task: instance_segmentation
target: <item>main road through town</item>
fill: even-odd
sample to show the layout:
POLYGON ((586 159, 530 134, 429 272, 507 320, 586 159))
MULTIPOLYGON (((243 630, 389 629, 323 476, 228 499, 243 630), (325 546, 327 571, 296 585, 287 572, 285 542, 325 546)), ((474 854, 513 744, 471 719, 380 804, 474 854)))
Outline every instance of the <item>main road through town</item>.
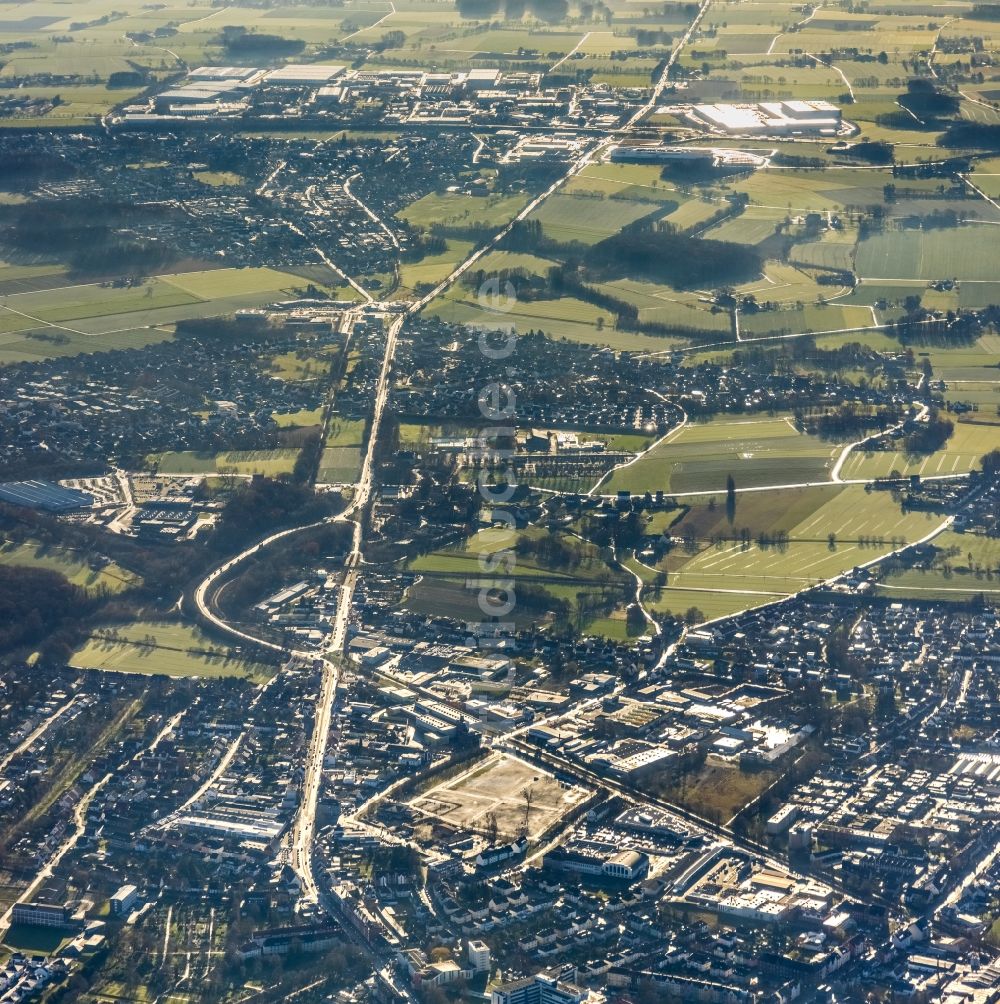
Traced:
POLYGON ((316 903, 319 891, 315 878, 312 853, 315 822, 333 711, 340 674, 354 590, 362 557, 363 526, 373 484, 374 462, 385 407, 389 394, 392 368, 399 332, 407 315, 401 314, 393 318, 387 329, 385 350, 376 388, 370 432, 361 471, 350 506, 340 518, 353 518, 352 546, 345 562, 345 570, 337 600, 337 607, 323 662, 320 692, 316 705, 314 725, 308 749, 300 802, 290 836, 291 862, 300 883, 304 900, 316 903))
MULTIPOLYGON (((313 855, 315 825, 336 694, 340 680, 353 597, 361 565, 365 520, 373 486, 374 468, 385 406, 388 399, 398 336, 406 318, 420 312, 493 249, 522 221, 591 162, 610 142, 627 137, 655 107, 668 82, 670 70, 695 31, 711 0, 703 0, 694 18, 665 63, 647 102, 641 106, 615 135, 588 146, 553 184, 534 198, 491 239, 462 261, 450 274, 422 298, 409 303, 404 311, 390 316, 381 368, 375 391, 371 425, 361 471, 349 505, 341 514, 307 526, 336 521, 353 522, 352 548, 347 556, 334 619, 322 661, 322 676, 304 770, 300 802, 289 836, 290 861, 301 885, 304 902, 316 903, 319 898, 313 855)), ((196 588, 192 596, 199 615, 213 627, 239 639, 283 651, 282 646, 262 640, 227 622, 211 601, 215 588, 247 558, 280 542, 285 537, 308 527, 281 530, 259 541, 212 571, 196 588)), ((291 653, 308 658, 307 653, 291 653)))

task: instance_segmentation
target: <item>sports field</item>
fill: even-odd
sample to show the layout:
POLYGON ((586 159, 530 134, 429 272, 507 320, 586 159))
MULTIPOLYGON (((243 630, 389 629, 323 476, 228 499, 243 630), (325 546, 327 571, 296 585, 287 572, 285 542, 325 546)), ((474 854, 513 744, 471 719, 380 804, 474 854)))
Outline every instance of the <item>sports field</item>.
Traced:
POLYGON ((334 416, 329 425, 325 447, 321 458, 317 481, 322 484, 352 484, 356 482, 360 473, 365 426, 365 421, 334 416))
POLYGON ((79 669, 111 671, 147 675, 210 677, 246 677, 258 682, 273 674, 270 668, 259 664, 227 657, 225 649, 196 628, 178 623, 137 622, 103 629, 104 633, 114 631, 113 637, 94 635, 70 658, 70 666, 79 669))
POLYGON ((460 830, 467 829, 483 832, 487 826, 487 816, 492 813, 496 818, 498 835, 508 840, 517 837, 526 823, 529 837, 536 838, 554 821, 584 799, 588 793, 577 787, 565 787, 554 778, 537 767, 507 755, 494 755, 469 770, 422 793, 410 803, 419 813, 436 818, 460 830), (530 791, 530 804, 525 795, 530 791))
POLYGON ((321 458, 317 481, 321 484, 354 484, 358 479, 361 467, 361 448, 356 446, 325 447, 321 458))
POLYGON ((844 479, 871 479, 896 475, 905 477, 915 474, 926 476, 959 475, 977 468, 983 455, 993 449, 1000 447, 1000 425, 971 416, 970 420, 956 421, 953 434, 942 449, 930 454, 908 454, 901 448, 869 453, 855 452, 849 456, 841 472, 844 479))
POLYGON ((718 416, 706 422, 690 423, 668 435, 663 441, 631 465, 616 472, 599 488, 603 494, 625 490, 639 493, 660 490, 673 493, 721 491, 725 489, 727 477, 733 475, 737 489, 776 484, 824 481, 838 452, 838 446, 797 431, 790 416, 733 417, 718 416))
POLYGON ((693 547, 676 545, 654 570, 667 571, 667 584, 650 606, 679 615, 692 606, 700 608, 708 619, 778 599, 838 575, 924 537, 944 524, 941 516, 924 512, 903 513, 889 492, 869 492, 861 485, 823 487, 738 495, 733 523, 729 523, 721 497, 712 508, 702 502, 669 530, 676 539, 693 534, 693 547), (745 526, 750 531, 747 540, 734 539, 745 526), (773 542, 780 530, 788 536, 780 545, 773 542), (712 544, 716 535, 728 538, 712 544))

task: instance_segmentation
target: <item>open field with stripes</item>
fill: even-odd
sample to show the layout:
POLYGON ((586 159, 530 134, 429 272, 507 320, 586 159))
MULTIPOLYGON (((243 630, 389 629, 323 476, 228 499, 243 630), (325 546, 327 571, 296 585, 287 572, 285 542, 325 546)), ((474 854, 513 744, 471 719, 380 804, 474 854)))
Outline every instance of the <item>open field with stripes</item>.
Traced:
POLYGON ((822 487, 739 495, 731 524, 721 498, 699 503, 668 530, 679 541, 660 562, 643 570, 646 581, 652 583, 657 572, 666 572, 667 582, 652 607, 679 615, 694 604, 710 618, 778 599, 838 575, 926 536, 942 524, 941 516, 924 512, 903 513, 889 492, 868 491, 860 485, 822 487), (743 540, 743 527, 750 532, 743 540))

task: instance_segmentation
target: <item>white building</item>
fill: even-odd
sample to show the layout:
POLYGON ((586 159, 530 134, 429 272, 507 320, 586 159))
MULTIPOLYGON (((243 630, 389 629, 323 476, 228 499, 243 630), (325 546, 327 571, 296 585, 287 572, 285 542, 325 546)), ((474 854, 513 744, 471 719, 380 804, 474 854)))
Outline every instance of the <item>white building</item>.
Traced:
POLYGON ((713 104, 695 105, 685 114, 689 121, 701 128, 733 135, 836 135, 842 127, 841 110, 829 101, 807 101, 789 100, 756 104, 713 104))
POLYGON ((123 916, 127 914, 131 911, 137 900, 138 891, 134 885, 124 885, 110 898, 110 911, 113 916, 123 916))
POLYGON ((269 71, 266 78, 266 83, 273 86, 326 85, 342 74, 345 68, 343 65, 324 64, 291 64, 269 71))
POLYGON ((474 970, 478 972, 485 972, 489 973, 491 968, 491 954, 488 945, 482 941, 477 940, 468 942, 468 955, 469 963, 474 970))

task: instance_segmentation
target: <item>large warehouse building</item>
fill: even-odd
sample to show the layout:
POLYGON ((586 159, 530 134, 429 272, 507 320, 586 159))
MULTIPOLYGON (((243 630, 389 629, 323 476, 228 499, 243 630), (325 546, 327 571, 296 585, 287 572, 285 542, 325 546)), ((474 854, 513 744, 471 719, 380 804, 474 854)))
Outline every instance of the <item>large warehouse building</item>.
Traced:
POLYGON ((812 101, 788 100, 755 104, 709 104, 693 106, 685 116, 697 126, 730 135, 760 134, 765 135, 810 135, 833 136, 840 131, 842 123, 841 111, 836 105, 824 100, 812 101))

